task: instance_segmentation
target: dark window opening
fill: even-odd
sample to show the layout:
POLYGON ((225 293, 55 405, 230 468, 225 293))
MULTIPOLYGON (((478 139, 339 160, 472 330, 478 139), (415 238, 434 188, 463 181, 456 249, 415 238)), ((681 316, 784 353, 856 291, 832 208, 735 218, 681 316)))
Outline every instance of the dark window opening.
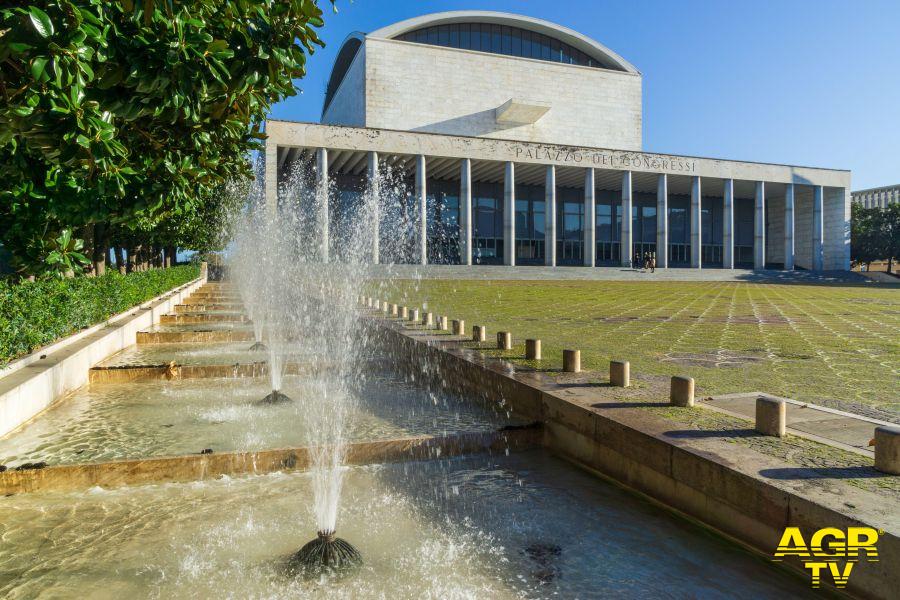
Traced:
MULTIPOLYGON (((516 27, 481 23, 455 23, 447 25, 431 26, 405 33, 395 38, 404 41, 486 52, 598 68, 602 67, 599 61, 588 56, 581 51, 557 39, 531 31, 516 27)), ((606 68, 622 69, 607 66, 606 68)))

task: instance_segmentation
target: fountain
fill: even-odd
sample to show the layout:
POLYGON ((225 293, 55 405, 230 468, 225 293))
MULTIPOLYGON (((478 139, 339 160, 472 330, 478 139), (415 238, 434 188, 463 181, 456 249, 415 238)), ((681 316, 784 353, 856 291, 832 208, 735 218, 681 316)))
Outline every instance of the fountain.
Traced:
MULTIPOLYGON (((355 302, 367 276, 367 263, 377 251, 375 224, 380 210, 379 177, 371 178, 366 192, 338 199, 344 204, 332 224, 328 199, 335 195, 331 185, 316 176, 317 165, 301 160, 291 168, 281 190, 281 205, 277 208, 265 205, 259 179, 234 245, 235 277, 247 305, 252 308, 256 341, 252 348, 258 348, 265 330, 272 391, 256 404, 271 405, 292 401, 281 390, 287 349, 302 338, 319 340, 310 358, 318 373, 311 383, 318 391, 303 401, 304 423, 311 448, 310 458, 313 487, 313 509, 318 535, 289 558, 292 573, 315 577, 326 572, 342 572, 361 563, 361 554, 348 542, 335 536, 344 468, 347 416, 353 411, 354 398, 350 384, 364 376, 360 367, 366 343, 360 331, 355 302)), ((409 247, 410 236, 397 236, 403 247, 409 247)), ((394 254, 395 248, 388 243, 385 253, 394 254)), ((402 221, 409 223, 411 218, 404 213, 402 221)))
POLYGON ((288 570, 291 574, 300 575, 306 578, 318 578, 324 575, 344 575, 361 566, 362 562, 362 557, 358 550, 348 542, 335 536, 334 531, 319 531, 316 538, 305 545, 288 559, 288 570))
POLYGON ((197 596, 283 597, 589 597, 605 592, 626 596, 688 595, 733 597, 804 596, 809 586, 765 565, 739 548, 537 449, 451 457, 447 453, 405 457, 414 462, 364 461, 349 444, 385 446, 413 437, 471 433, 476 440, 509 424, 507 409, 455 396, 391 369, 361 326, 356 299, 360 292, 384 298, 367 280, 374 243, 366 211, 380 210, 387 227, 381 239, 379 277, 398 276, 391 262, 415 262, 415 226, 404 173, 382 171, 380 195, 335 194, 351 219, 333 219, 329 263, 323 265, 318 237, 322 204, 308 165, 287 180, 277 225, 267 225, 272 215, 257 203, 245 209, 229 258, 234 284, 253 320, 254 340, 266 346, 256 354, 248 352, 249 338, 222 343, 142 344, 109 359, 108 364, 175 364, 183 370, 202 365, 230 366, 264 357, 269 365, 267 377, 233 375, 91 384, 76 391, 11 436, 0 438, 0 462, 28 476, 45 463, 51 472, 64 465, 83 475, 85 463, 127 460, 144 465, 153 457, 165 457, 166 463, 202 466, 204 476, 190 482, 21 493, 0 497, 0 572, 16 574, 0 580, 1 597, 33 597, 61 590, 68 595, 88 596, 100 589, 115 589, 118 595, 197 596), (252 469, 214 478, 206 469, 216 465, 252 469), (708 577, 709 556, 716 556, 717 578, 708 577), (256 459, 281 452, 279 461, 256 459))

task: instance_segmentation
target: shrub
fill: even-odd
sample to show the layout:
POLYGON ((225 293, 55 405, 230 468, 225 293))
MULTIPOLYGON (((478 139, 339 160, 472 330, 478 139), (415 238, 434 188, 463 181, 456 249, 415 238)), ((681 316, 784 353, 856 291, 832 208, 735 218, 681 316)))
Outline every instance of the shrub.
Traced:
POLYGON ((23 281, 16 283, 0 280, 0 368, 12 360, 66 336, 106 320, 116 314, 127 310, 199 276, 199 268, 195 265, 184 265, 165 269, 156 269, 123 275, 115 270, 96 278, 81 277, 66 279, 41 279, 33 282, 23 281))

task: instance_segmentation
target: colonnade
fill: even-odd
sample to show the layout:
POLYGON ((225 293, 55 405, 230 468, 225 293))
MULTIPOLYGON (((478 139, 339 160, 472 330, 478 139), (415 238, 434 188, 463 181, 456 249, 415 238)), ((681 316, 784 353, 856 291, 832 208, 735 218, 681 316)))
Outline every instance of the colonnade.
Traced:
MULTIPOLYGON (((460 169, 459 217, 460 235, 460 264, 471 265, 473 257, 472 159, 462 159, 460 169)), ((516 265, 516 224, 515 163, 509 160, 504 166, 503 205, 503 259, 505 265, 516 265)), ((557 265, 557 204, 556 165, 547 165, 545 177, 545 264, 552 267, 557 265)), ((415 200, 417 207, 417 262, 427 265, 427 158, 420 154, 415 159, 415 200)), ((595 167, 576 167, 585 169, 584 185, 583 266, 595 266, 595 228, 596 200, 595 167)), ((633 172, 623 169, 621 181, 621 208, 620 257, 622 267, 632 267, 632 236, 633 172)), ((328 193, 328 149, 320 148, 316 150, 317 190, 321 236, 320 255, 324 262, 329 260, 328 193)), ((690 190, 690 267, 702 269, 702 181, 700 176, 692 176, 690 190)), ((755 181, 753 269, 764 269, 766 262, 765 216, 766 206, 766 181, 755 181)), ((734 179, 723 179, 723 268, 734 269, 734 179)), ((795 265, 795 185, 785 183, 784 214, 784 268, 791 271, 795 265)), ((812 270, 823 270, 823 186, 813 185, 812 247, 812 270)), ((668 249, 668 175, 660 172, 657 176, 657 217, 656 248, 668 249)), ((367 160, 369 192, 377 194, 379 157, 377 152, 369 151, 367 160)), ((661 250, 656 254, 658 268, 668 268, 668 251, 661 250)), ((377 263, 379 255, 379 235, 374 235, 372 257, 377 263)), ((371 216, 378 222, 378 212, 371 216)))

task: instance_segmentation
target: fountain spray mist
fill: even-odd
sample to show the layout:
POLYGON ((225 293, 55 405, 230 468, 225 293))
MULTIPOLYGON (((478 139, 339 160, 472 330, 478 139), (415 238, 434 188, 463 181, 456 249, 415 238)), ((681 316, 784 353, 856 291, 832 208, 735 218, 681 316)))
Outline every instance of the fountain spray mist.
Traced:
POLYGON ((302 340, 308 348, 302 359, 310 364, 310 391, 291 400, 301 403, 310 449, 314 517, 319 537, 292 557, 299 568, 317 573, 322 569, 358 564, 359 556, 353 547, 333 536, 337 527, 346 452, 347 419, 355 407, 354 392, 365 373, 369 344, 358 311, 357 298, 369 278, 369 264, 375 261, 375 251, 392 261, 406 258, 414 244, 414 228, 401 176, 374 177, 354 192, 337 194, 325 177, 318 177, 317 166, 310 160, 294 163, 279 191, 279 207, 265 204, 261 177, 258 177, 234 239, 232 256, 233 276, 247 305, 251 307, 255 326, 267 345, 272 394, 267 399, 280 395, 284 363, 302 340), (377 224, 388 217, 393 224, 389 235, 382 234, 379 251, 377 224))

